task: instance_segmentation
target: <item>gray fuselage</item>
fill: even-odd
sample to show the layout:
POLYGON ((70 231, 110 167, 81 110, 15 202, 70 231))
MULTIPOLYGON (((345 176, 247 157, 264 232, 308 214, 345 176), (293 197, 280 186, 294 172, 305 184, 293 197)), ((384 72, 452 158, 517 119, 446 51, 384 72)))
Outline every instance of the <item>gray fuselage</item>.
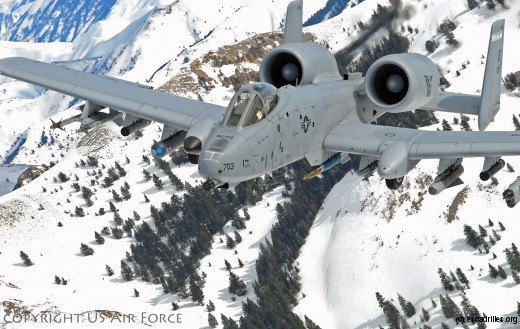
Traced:
POLYGON ((356 111, 354 90, 363 80, 352 81, 344 80, 294 87, 289 85, 278 89, 278 102, 275 108, 267 115, 265 119, 246 127, 236 126, 227 126, 221 122, 214 128, 204 144, 201 151, 199 161, 199 174, 203 177, 219 183, 235 184, 247 180, 253 179, 296 161, 306 157, 311 165, 319 165, 332 154, 323 151, 322 144, 327 133, 340 122, 347 121, 359 121, 356 111))

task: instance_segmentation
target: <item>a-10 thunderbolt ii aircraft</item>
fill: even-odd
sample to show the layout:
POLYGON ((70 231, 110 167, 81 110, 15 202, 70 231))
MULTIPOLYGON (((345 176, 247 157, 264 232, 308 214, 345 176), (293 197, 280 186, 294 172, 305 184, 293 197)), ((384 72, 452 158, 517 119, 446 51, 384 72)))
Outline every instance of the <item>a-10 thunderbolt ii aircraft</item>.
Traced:
MULTIPOLYGON (((295 0, 288 5, 283 44, 271 50, 262 61, 259 74, 260 82, 249 84, 239 89, 226 107, 159 92, 138 84, 110 77, 94 75, 20 57, 0 59, 0 74, 45 87, 86 101, 80 115, 52 125, 56 129, 70 122, 80 121, 84 129, 109 120, 120 119, 121 134, 126 136, 156 121, 164 124, 162 140, 151 147, 154 156, 160 157, 183 145, 192 163, 198 164, 199 174, 205 179, 204 188, 226 187, 258 177, 303 158, 315 168, 305 176, 310 178, 349 158, 349 154, 361 155, 358 175, 366 175, 376 170, 390 189, 398 189, 404 177, 422 159, 439 159, 438 174, 428 191, 434 195, 460 181, 462 157, 484 157, 481 179, 487 180, 505 166, 501 156, 520 155, 520 132, 483 132, 499 110, 504 30, 504 20, 497 21, 492 25, 481 96, 439 91, 440 76, 437 67, 429 58, 416 53, 396 54, 382 57, 371 66, 364 77, 358 73, 340 76, 334 56, 324 46, 314 43, 304 43, 302 36, 302 0, 295 0), (477 115, 480 132, 429 131, 373 125, 374 120, 383 114, 409 111, 419 109, 477 115), (109 108, 108 114, 99 110, 109 108), (121 121, 121 111, 126 116, 121 121)), ((520 199, 520 177, 503 193, 508 205, 512 208, 520 199)))

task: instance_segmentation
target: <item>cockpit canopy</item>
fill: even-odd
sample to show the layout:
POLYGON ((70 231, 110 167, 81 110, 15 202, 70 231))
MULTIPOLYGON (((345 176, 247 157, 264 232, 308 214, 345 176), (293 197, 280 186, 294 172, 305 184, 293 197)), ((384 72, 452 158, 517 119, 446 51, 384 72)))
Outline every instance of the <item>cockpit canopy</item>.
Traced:
POLYGON ((239 89, 230 102, 225 115, 223 123, 226 126, 235 127, 239 126, 244 127, 257 123, 263 119, 275 108, 278 101, 278 93, 276 87, 267 83, 260 82, 258 83, 249 84, 239 89))

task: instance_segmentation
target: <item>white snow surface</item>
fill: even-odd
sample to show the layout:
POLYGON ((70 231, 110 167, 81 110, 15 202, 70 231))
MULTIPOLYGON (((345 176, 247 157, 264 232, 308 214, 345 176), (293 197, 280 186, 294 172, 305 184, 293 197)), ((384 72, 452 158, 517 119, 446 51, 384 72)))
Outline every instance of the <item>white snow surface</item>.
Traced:
MULTIPOLYGON (((479 182, 478 177, 482 164, 482 159, 466 159, 463 185, 446 190, 438 196, 425 195, 418 211, 411 206, 425 190, 415 181, 427 175, 435 176, 437 162, 424 160, 407 176, 408 190, 388 191, 383 181, 373 175, 367 182, 349 174, 331 191, 316 219, 298 260, 302 282, 302 294, 294 312, 301 316, 306 315, 323 328, 376 328, 387 325, 375 297, 375 291, 397 303, 397 293, 413 303, 419 313, 407 321, 414 328, 420 328, 419 312, 423 307, 430 312, 429 325, 437 329, 443 321, 454 327, 454 321, 445 319, 440 311, 439 294, 444 294, 436 269, 442 268, 448 273, 460 267, 470 279, 469 300, 483 313, 497 316, 516 315, 516 301, 520 300, 520 289, 512 280, 503 250, 514 242, 518 244, 518 223, 515 209, 507 208, 500 194, 518 175, 504 170, 497 174, 498 186, 479 182), (478 253, 464 243, 463 224, 495 230, 503 237, 491 249, 498 257, 478 253), (464 187, 469 192, 454 221, 447 223, 444 213, 464 187), (487 262, 503 266, 509 276, 506 280, 490 279, 487 262), (387 209, 393 201, 399 204, 393 212, 387 209), (400 204, 399 197, 407 192, 410 196, 400 204), (502 232, 498 227, 499 220, 508 228, 502 232), (488 217, 494 221, 494 227, 488 227, 488 217), (439 304, 433 309, 430 298, 439 304)), ((11 164, 22 166, 60 160, 57 165, 25 187, 0 197, 0 301, 16 301, 36 313, 43 311, 82 315, 74 327, 93 327, 84 311, 106 310, 135 315, 139 326, 191 328, 207 328, 207 313, 204 308, 177 296, 163 294, 161 287, 138 280, 127 282, 121 278, 119 265, 134 238, 125 237, 119 241, 108 236, 104 245, 98 245, 92 237, 105 226, 113 226, 111 213, 94 216, 100 207, 107 209, 112 196, 106 189, 98 188, 97 199, 85 218, 72 217, 64 213, 84 204, 80 194, 73 192, 69 182, 61 185, 52 180, 61 171, 72 177, 78 175, 80 185, 89 185, 88 169, 75 167, 84 152, 76 148, 78 124, 69 126, 66 132, 52 131, 57 143, 38 146, 43 131, 49 136, 49 121, 72 116, 71 98, 6 78, 0 78, 0 160, 13 152, 13 144, 23 136, 26 140, 11 164), (181 314, 181 324, 141 322, 143 313, 152 314, 181 314), (84 257, 79 251, 80 242, 94 247, 95 255, 84 257), (18 255, 22 249, 36 264, 25 268, 18 255), (67 286, 54 285, 54 274, 69 279, 67 286), (171 312, 171 301, 180 300, 180 311, 171 312), (112 277, 106 275, 106 263, 117 273, 112 277), (140 292, 140 298, 132 297, 134 288, 140 292)), ((103 73, 158 87, 198 57, 221 46, 245 39, 255 34, 280 29, 288 0, 268 2, 230 0, 225 2, 153 0, 117 1, 108 18, 96 24, 75 42, 41 44, 0 42, 0 57, 23 56, 49 62, 53 61, 87 70, 96 70, 108 63, 103 73)), ((413 7, 411 18, 403 23, 420 31, 409 35, 413 51, 425 54, 424 43, 431 38, 440 41, 440 48, 429 57, 440 65, 451 84, 449 91, 475 93, 481 88, 484 65, 479 63, 486 54, 490 26, 494 20, 506 17, 504 75, 518 69, 519 48, 513 43, 519 38, 518 19, 520 4, 509 1, 507 10, 498 7, 493 13, 483 7, 468 12, 464 1, 442 0, 405 0, 403 5, 413 7), (462 45, 455 50, 447 46, 436 28, 446 16, 459 24, 454 33, 462 45), (460 69, 468 61, 467 69, 460 69)), ((254 266, 259 243, 269 236, 269 230, 275 221, 274 206, 283 201, 279 187, 249 210, 251 218, 242 234, 244 241, 237 246, 237 255, 219 242, 220 235, 215 236, 211 255, 202 260, 200 270, 208 274, 204 295, 215 303, 217 311, 238 320, 241 314, 241 301, 248 297, 254 299, 251 284, 256 278, 254 266), (232 302, 227 291, 228 279, 223 259, 230 261, 233 271, 248 284, 248 294, 232 302), (237 256, 246 264, 238 269, 237 256)), ((125 220, 135 209, 146 221, 150 221, 149 206, 141 197, 145 192, 154 205, 169 200, 171 193, 178 193, 170 186, 159 192, 141 177, 143 167, 167 180, 157 168, 145 164, 141 158, 159 137, 158 124, 144 129, 144 137, 138 140, 120 138, 116 128, 108 126, 106 147, 96 152, 107 166, 130 159, 126 168, 133 198, 118 205, 125 220)), ((368 0, 325 22, 308 28, 336 51, 353 41, 356 35, 354 27, 358 21, 367 21, 378 3, 386 5, 388 1, 368 0)), ((503 89, 500 114, 487 130, 514 130, 510 116, 520 114, 518 96, 503 89)), ((172 170, 184 181, 197 185, 200 180, 193 165, 172 170)), ((224 105, 232 91, 217 88, 204 98, 224 105)), ((324 1, 305 1, 304 20, 325 5, 324 1)), ((0 168, 0 190, 6 177, 15 180, 17 171, 0 168)), ((0 328, 20 328, 17 324, 1 323, 6 311, 0 307, 0 328)), ((0 13, 20 2, 13 0, 0 3, 0 13)), ((488 323, 488 328, 513 328, 519 325, 488 323)), ((507 163, 520 170, 518 158, 506 158, 507 163)), ((133 326, 115 321, 98 327, 133 326)), ((367 44, 373 44, 387 32, 379 31, 367 44)), ((453 121, 454 114, 438 114, 438 118, 453 121)), ((460 292, 449 294, 457 302, 461 301, 460 292)), ((477 131, 476 121, 472 118, 470 124, 477 131)), ((115 183, 118 190, 124 179, 115 183)))

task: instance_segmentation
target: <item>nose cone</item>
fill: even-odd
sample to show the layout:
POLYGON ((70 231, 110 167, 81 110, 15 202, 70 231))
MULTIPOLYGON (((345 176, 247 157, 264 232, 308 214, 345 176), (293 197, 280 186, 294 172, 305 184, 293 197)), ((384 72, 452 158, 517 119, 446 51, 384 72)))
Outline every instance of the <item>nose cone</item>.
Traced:
POLYGON ((221 169, 222 165, 220 160, 223 154, 211 152, 202 152, 199 159, 198 170, 201 177, 208 179, 216 180, 220 177, 222 172, 221 169))

